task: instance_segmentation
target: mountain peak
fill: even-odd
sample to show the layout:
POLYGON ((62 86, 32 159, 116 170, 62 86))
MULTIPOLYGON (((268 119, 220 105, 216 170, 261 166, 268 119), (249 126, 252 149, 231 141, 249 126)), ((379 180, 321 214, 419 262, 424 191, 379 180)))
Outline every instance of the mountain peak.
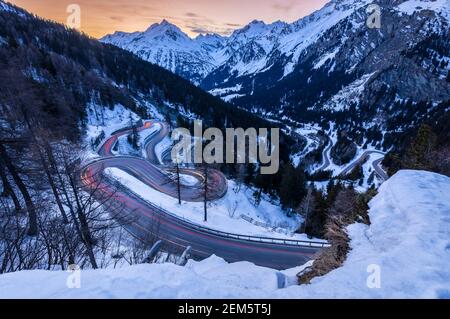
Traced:
POLYGON ((150 32, 156 30, 171 30, 178 31, 181 33, 182 33, 181 29, 177 26, 176 25, 169 22, 168 20, 164 19, 159 23, 155 23, 150 26, 145 32, 150 32))
POLYGON ((256 19, 252 21, 248 24, 251 25, 266 25, 264 21, 258 20, 256 19))
POLYGON ((210 42, 208 41, 217 42, 221 42, 226 40, 226 37, 220 35, 215 33, 208 33, 204 34, 199 34, 194 40, 198 42, 210 42))
POLYGON ((187 34, 186 34, 176 25, 171 23, 164 18, 160 23, 156 23, 151 25, 144 33, 146 37, 153 38, 158 38, 160 37, 169 38, 175 41, 182 39, 184 40, 188 40, 190 39, 187 34))
POLYGON ((161 25, 172 25, 168 20, 164 19, 163 19, 160 24, 161 25))

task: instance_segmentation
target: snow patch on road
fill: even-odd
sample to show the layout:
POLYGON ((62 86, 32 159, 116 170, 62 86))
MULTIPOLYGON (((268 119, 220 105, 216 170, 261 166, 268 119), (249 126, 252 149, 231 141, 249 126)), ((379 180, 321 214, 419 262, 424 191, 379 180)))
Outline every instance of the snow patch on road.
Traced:
POLYGON ((196 178, 190 175, 180 174, 180 182, 182 185, 189 186, 194 186, 199 184, 199 180, 196 178))

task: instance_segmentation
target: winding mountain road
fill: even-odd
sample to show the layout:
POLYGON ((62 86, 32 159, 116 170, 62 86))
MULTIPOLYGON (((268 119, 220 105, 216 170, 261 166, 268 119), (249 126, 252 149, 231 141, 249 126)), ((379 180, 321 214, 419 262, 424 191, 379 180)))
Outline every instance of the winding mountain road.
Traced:
MULTIPOLYGON (((389 180, 388 174, 382 169, 380 165, 384 158, 385 152, 374 150, 366 150, 357 160, 350 164, 337 175, 344 176, 348 174, 358 165, 363 164, 369 159, 371 154, 378 154, 383 155, 383 157, 374 161, 373 161, 372 165, 375 172, 379 178, 383 181, 389 180)), ((327 169, 331 165, 331 161, 329 158, 328 154, 330 150, 333 146, 333 143, 330 137, 328 137, 328 144, 323 153, 323 163, 321 167, 316 171, 323 171, 327 169)))
POLYGON ((333 146, 333 143, 330 137, 328 135, 327 137, 327 141, 328 143, 326 148, 324 149, 323 154, 323 162, 322 166, 316 171, 321 171, 325 170, 329 165, 330 167, 331 162, 328 156, 329 151, 330 151, 333 146))
POLYGON ((378 154, 383 155, 383 157, 374 161, 372 164, 376 174, 384 181, 385 181, 390 178, 389 177, 385 171, 380 167, 380 163, 381 163, 384 157, 385 153, 380 151, 372 150, 368 150, 363 153, 357 160, 352 163, 341 172, 340 175, 344 176, 350 173, 356 166, 364 164, 369 158, 371 154, 378 154))
MULTIPOLYGON (((287 269, 303 264, 312 258, 314 254, 323 248, 323 243, 256 237, 221 232, 183 220, 134 194, 125 187, 118 186, 117 182, 105 177, 104 172, 106 168, 118 168, 137 178, 148 186, 177 199, 177 186, 174 180, 169 175, 171 168, 160 163, 155 151, 156 146, 170 133, 166 123, 151 121, 144 124, 138 131, 149 129, 155 126, 160 126, 157 132, 149 135, 144 144, 148 160, 137 157, 127 156, 113 156, 112 150, 119 137, 131 133, 126 129, 116 132, 100 147, 99 155, 103 157, 88 164, 82 169, 81 180, 85 187, 96 188, 103 194, 114 194, 114 202, 121 205, 122 214, 131 218, 133 222, 122 225, 133 235, 144 242, 155 236, 164 241, 166 250, 172 253, 182 253, 189 245, 192 249, 191 256, 197 260, 204 259, 214 254, 229 262, 248 261, 258 265, 278 269, 287 269)), ((184 169, 182 174, 188 174, 198 179, 197 185, 191 186, 182 186, 181 192, 182 200, 187 201, 198 202, 203 200, 204 177, 201 171, 193 169, 184 169)), ((208 197, 211 201, 219 199, 227 193, 227 182, 225 177, 221 172, 209 169, 208 180, 210 190, 208 197)))

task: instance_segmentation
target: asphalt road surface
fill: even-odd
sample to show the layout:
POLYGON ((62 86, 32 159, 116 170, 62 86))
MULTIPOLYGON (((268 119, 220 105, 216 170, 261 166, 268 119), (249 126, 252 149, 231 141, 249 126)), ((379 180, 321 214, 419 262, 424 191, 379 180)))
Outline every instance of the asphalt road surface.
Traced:
MULTIPOLYGON (((350 173, 356 166, 361 165, 367 161, 371 154, 380 154, 384 156, 386 154, 383 152, 379 151, 375 151, 371 150, 373 151, 365 151, 356 161, 352 163, 342 171, 340 175, 344 176, 350 173)), ((384 157, 382 157, 372 163, 374 169, 377 175, 384 181, 386 181, 389 177, 384 170, 380 167, 380 163, 381 163, 384 157)))
MULTIPOLYGON (((163 240, 167 251, 179 254, 189 246, 192 248, 191 257, 197 260, 204 259, 214 254, 230 262, 247 261, 252 262, 258 265, 278 269, 286 269, 301 265, 310 260, 321 248, 319 244, 267 238, 260 238, 217 232, 185 221, 140 198, 124 187, 118 186, 116 182, 104 177, 103 171, 109 167, 119 168, 135 177, 150 187, 177 199, 177 187, 175 181, 169 175, 171 168, 161 164, 155 152, 155 147, 170 133, 166 124, 159 122, 146 122, 139 130, 148 129, 155 125, 160 126, 159 132, 153 134, 145 141, 146 159, 128 156, 113 156, 111 151, 120 136, 130 133, 130 130, 122 130, 114 134, 100 147, 99 154, 104 157, 89 164, 82 170, 82 182, 88 187, 95 188, 103 194, 111 194, 115 200, 109 205, 120 206, 120 214, 129 221, 122 225, 134 236, 143 241, 154 240, 155 236, 163 240)), ((198 184, 193 186, 183 186, 181 193, 184 201, 199 202, 203 200, 203 188, 204 178, 202 170, 186 169, 182 172, 198 178, 198 184)), ((225 177, 221 172, 210 169, 208 174, 209 192, 208 199, 212 201, 219 199, 225 195, 227 190, 227 182, 225 177)))
POLYGON ((333 143, 330 137, 327 136, 327 139, 328 143, 323 153, 323 165, 316 171, 323 171, 330 166, 330 160, 328 156, 328 153, 333 146, 333 143))
MULTIPOLYGON (((356 161, 352 163, 343 170, 339 175, 345 176, 351 172, 357 165, 362 164, 373 154, 377 154, 386 155, 386 153, 380 151, 372 150, 368 150, 363 153, 356 161)), ((328 136, 328 145, 323 153, 323 165, 316 171, 323 171, 327 169, 330 165, 331 161, 328 156, 329 151, 333 146, 332 140, 328 136)), ((384 157, 373 162, 373 168, 378 177, 383 181, 390 179, 386 172, 382 169, 380 165, 384 158, 384 157)))

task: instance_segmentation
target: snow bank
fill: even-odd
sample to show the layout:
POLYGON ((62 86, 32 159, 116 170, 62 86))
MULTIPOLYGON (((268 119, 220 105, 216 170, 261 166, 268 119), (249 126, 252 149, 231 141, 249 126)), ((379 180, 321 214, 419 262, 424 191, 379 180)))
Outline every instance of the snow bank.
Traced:
POLYGON ((370 227, 360 224, 351 225, 348 230, 351 238, 352 249, 344 266, 322 278, 316 278, 311 286, 290 288, 280 292, 278 296, 319 297, 360 298, 450 298, 450 196, 450 179, 444 176, 427 172, 411 171, 401 171, 386 182, 379 188, 379 194, 370 202, 370 217, 372 223, 370 227), (372 278, 369 271, 380 270, 380 288, 368 288, 367 280, 372 278))
MULTIPOLYGON (((429 172, 401 171, 381 186, 379 193, 370 204, 371 226, 355 224, 348 227, 352 249, 344 266, 321 278, 316 278, 309 286, 291 286, 280 290, 277 271, 256 266, 246 262, 229 264, 214 256, 202 262, 189 262, 185 268, 169 264, 140 265, 113 270, 82 271, 81 276, 81 289, 67 289, 66 282, 70 274, 59 271, 29 271, 0 275, 0 298, 24 297, 29 298, 450 298, 450 197, 450 178, 429 172)), ((288 282, 292 282, 298 269, 283 272, 288 282)))
POLYGON ((80 272, 80 288, 69 289, 66 281, 75 282, 70 280, 72 274, 66 272, 30 271, 1 275, 0 280, 0 298, 66 298, 70 299, 83 298, 91 299, 100 298, 123 298, 132 299, 155 298, 173 299, 210 298, 230 298, 250 296, 255 297, 266 297, 267 293, 275 291, 278 287, 276 271, 256 266, 246 262, 228 264, 220 258, 213 256, 200 263, 190 261, 185 267, 169 264, 136 265, 120 269, 92 270, 80 272))
POLYGON ((198 203, 184 202, 179 206, 178 200, 151 188, 136 178, 117 168, 107 168, 105 171, 109 176, 117 180, 144 199, 176 215, 181 218, 200 225, 206 227, 226 232, 245 235, 302 240, 309 240, 304 234, 292 234, 300 226, 301 220, 298 218, 290 218, 277 206, 262 198, 261 202, 257 207, 252 201, 252 194, 251 190, 243 187, 239 190, 235 182, 228 181, 229 189, 225 197, 219 200, 209 203, 208 216, 208 222, 204 223, 204 210, 202 202, 198 203), (279 231, 275 231, 271 228, 266 228, 255 225, 241 218, 241 215, 251 218, 262 223, 268 223, 279 231))
POLYGON ((138 131, 139 139, 138 143, 139 145, 138 150, 134 149, 128 141, 128 134, 119 137, 117 143, 117 152, 113 148, 111 152, 115 155, 122 155, 141 156, 146 159, 147 153, 145 148, 143 146, 147 138, 161 130, 161 125, 158 123, 154 125, 152 125, 149 129, 138 131))

